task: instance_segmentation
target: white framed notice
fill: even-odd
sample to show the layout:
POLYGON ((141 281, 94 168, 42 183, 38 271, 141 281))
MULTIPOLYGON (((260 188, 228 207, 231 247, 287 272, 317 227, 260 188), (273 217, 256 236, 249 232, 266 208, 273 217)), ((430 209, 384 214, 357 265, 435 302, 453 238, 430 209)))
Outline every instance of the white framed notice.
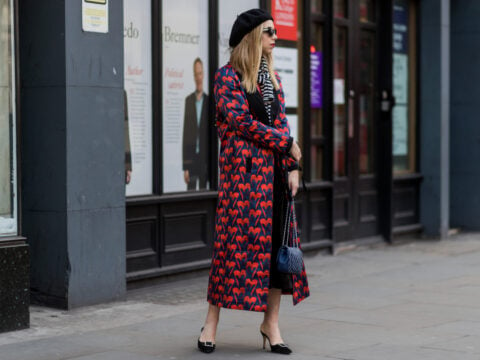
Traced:
POLYGON ((299 140, 298 133, 298 115, 294 114, 288 114, 286 115, 288 123, 290 127, 290 136, 291 136, 297 141, 299 140))
POLYGON ((393 109, 392 113, 393 133, 393 156, 404 156, 408 154, 408 107, 404 105, 397 104, 393 109))
POLYGON ((126 196, 145 195, 153 193, 152 152, 152 83, 151 20, 151 0, 124 0, 124 85, 125 89, 128 115, 128 123, 125 127, 130 139, 131 164, 132 170, 130 183, 126 185, 126 196))
POLYGON ((345 80, 341 78, 337 78, 336 80, 335 78, 333 83, 334 89, 334 104, 337 105, 341 105, 345 104, 345 80))
POLYGON ((109 4, 108 0, 82 0, 82 30, 87 32, 108 33, 109 29, 109 19, 108 12, 109 4))
POLYGON ((286 107, 298 107, 298 50, 294 48, 277 47, 273 51, 274 63, 274 67, 280 77, 282 84, 285 97, 285 101, 286 107))
POLYGON ((408 104, 408 55, 399 53, 393 53, 393 94, 397 103, 404 104, 408 104))

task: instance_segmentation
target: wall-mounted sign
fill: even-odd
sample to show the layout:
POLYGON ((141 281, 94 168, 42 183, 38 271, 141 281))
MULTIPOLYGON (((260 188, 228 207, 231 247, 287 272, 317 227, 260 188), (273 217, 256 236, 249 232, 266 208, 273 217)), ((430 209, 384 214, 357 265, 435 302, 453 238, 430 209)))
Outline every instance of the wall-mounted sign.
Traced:
POLYGON ((273 51, 274 61, 274 67, 281 79, 283 89, 285 97, 285 101, 286 107, 298 107, 298 50, 295 48, 286 48, 278 47, 273 51))
POLYGON ((297 40, 297 0, 272 0, 271 4, 272 14, 275 22, 275 26, 277 29, 277 35, 279 39, 295 41, 297 40))
POLYGON ((104 33, 108 33, 109 24, 108 11, 108 0, 82 0, 82 31, 104 33))
POLYGON ((322 61, 322 53, 317 51, 311 51, 310 56, 310 81, 311 85, 310 98, 311 108, 315 108, 318 109, 322 108, 322 68, 323 70, 322 61))

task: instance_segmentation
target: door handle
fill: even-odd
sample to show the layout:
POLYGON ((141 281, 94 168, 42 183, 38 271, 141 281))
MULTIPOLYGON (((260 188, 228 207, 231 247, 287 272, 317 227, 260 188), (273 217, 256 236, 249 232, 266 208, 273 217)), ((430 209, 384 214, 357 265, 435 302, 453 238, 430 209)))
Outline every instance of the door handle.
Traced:
POLYGON ((353 139, 354 135, 354 104, 355 92, 352 90, 349 91, 348 108, 348 135, 349 139, 353 139))

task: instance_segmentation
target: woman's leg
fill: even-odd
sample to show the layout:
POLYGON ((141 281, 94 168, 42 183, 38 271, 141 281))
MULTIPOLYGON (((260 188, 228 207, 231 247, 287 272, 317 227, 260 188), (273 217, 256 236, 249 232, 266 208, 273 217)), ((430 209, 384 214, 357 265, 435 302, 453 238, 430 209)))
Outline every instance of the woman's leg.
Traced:
POLYGON ((279 315, 280 303, 282 291, 280 289, 270 288, 269 291, 267 301, 267 310, 264 314, 264 319, 262 324, 260 328, 269 338, 272 345, 283 343, 279 327, 279 315))
POLYGON ((201 342, 210 341, 215 342, 216 332, 218 321, 219 321, 220 307, 210 304, 209 305, 207 315, 205 322, 204 327, 199 339, 201 342))

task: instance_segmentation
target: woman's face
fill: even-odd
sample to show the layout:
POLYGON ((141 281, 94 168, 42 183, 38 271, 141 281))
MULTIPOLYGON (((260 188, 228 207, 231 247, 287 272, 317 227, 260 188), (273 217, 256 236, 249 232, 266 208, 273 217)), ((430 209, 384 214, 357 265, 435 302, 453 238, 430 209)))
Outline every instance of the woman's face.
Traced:
POLYGON ((262 54, 265 55, 271 54, 275 46, 275 42, 277 38, 276 34, 276 30, 274 26, 274 24, 272 20, 268 20, 262 24, 262 54))

